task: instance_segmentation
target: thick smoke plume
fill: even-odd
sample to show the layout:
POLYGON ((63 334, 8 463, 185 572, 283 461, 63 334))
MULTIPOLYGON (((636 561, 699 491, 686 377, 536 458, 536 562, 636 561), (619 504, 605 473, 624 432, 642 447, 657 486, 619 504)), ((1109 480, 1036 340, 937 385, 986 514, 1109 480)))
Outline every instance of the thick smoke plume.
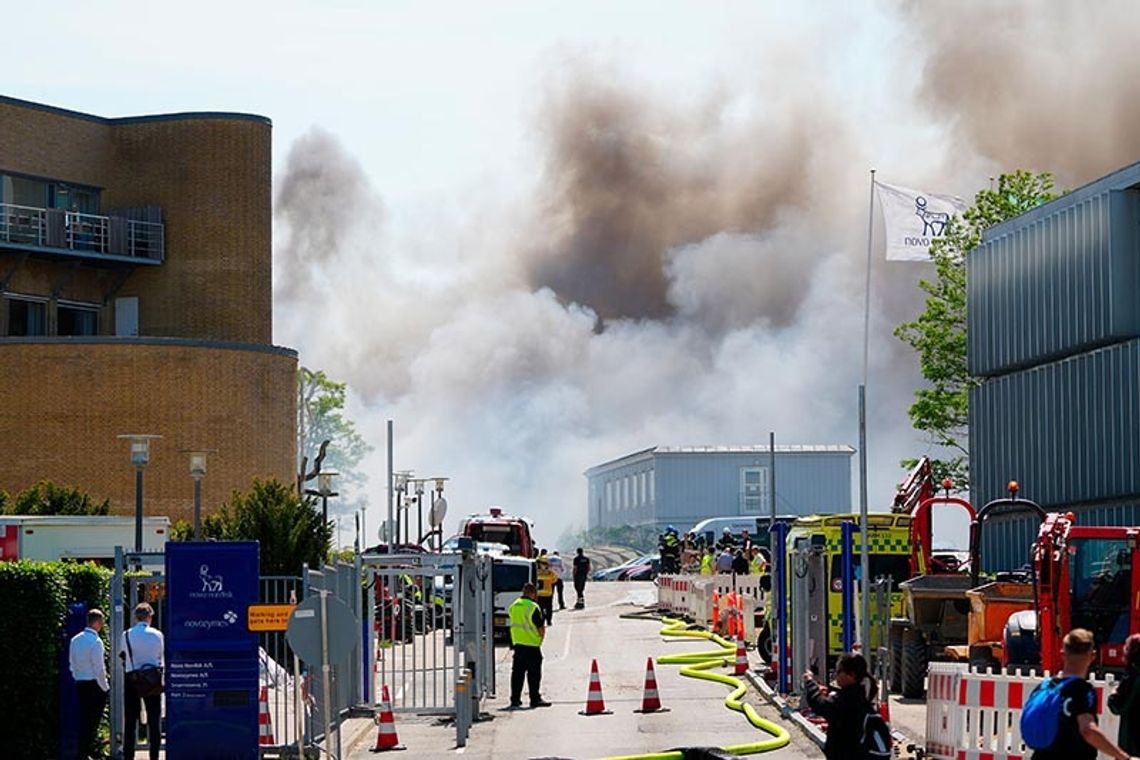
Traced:
POLYGON ((929 53, 921 83, 921 99, 952 128, 962 151, 979 153, 1001 169, 1023 168, 1054 171, 1063 186, 1077 186, 1140 158, 1140 57, 1135 52, 1140 33, 1140 14, 1133 2, 1070 3, 1063 0, 991 0, 966 3, 908 2, 907 17, 915 22, 915 40, 929 53))
MULTIPOLYGON (((1055 169, 1063 182, 1083 181, 1138 156, 1130 116, 1138 100, 1134 57, 1111 58, 1136 24, 1114 5, 1089 17, 1059 8, 1055 20, 1028 13, 1029 5, 921 5, 905 8, 895 20, 914 50, 899 46, 897 70, 909 75, 860 92, 828 91, 815 46, 790 44, 773 50, 769 68, 736 87, 716 86, 701 100, 662 93, 615 70, 568 66, 546 83, 534 133, 539 166, 527 204, 499 207, 494 198, 468 194, 442 206, 464 210, 406 230, 384 215, 379 196, 348 151, 330 136, 316 131, 293 145, 278 191, 277 336, 301 348, 304 362, 348 383, 355 394, 352 412, 377 452, 371 461, 373 521, 384 503, 384 423, 397 420, 396 467, 449 476, 453 516, 498 503, 535 517, 544 543, 586 520, 583 469, 652 445, 758 443, 775 429, 780 443, 856 443, 856 387, 861 380, 863 287, 867 215, 867 167, 877 164, 882 180, 969 196, 995 168, 1055 169), (1067 60, 1058 43, 1065 25, 1103 40, 1067 60)), ((914 358, 890 332, 922 307, 915 281, 931 272, 921 265, 888 265, 874 253, 869 408, 871 507, 886 509, 900 474, 899 460, 930 448, 909 426, 905 413, 919 379, 914 358)))

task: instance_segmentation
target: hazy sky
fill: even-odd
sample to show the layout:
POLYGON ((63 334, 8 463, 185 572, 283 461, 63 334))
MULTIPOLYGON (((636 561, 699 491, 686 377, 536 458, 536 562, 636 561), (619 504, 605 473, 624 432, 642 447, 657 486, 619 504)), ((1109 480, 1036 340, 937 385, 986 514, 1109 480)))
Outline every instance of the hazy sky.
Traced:
MULTIPOLYGON (((451 476, 452 517, 497 503, 536 517, 544 544, 585 523, 585 467, 652 445, 765 442, 771 428, 787 443, 856 443, 855 391, 859 375, 868 168, 876 166, 881 180, 969 197, 1001 168, 1054 169, 1070 187, 1138 157, 1129 108, 1137 102, 1136 20, 1127 3, 1105 3, 1076 14, 1064 3, 531 2, 507 3, 245 2, 52 4, 23 6, 0 51, 4 94, 104 116, 215 110, 253 112, 273 119, 277 207, 275 342, 299 349, 302 362, 350 383, 352 412, 377 452, 368 460, 372 526, 383 508, 384 419, 397 418, 397 467, 451 476), (1061 45, 1075 35, 1096 44, 1061 45)), ((917 377, 915 362, 889 332, 922 305, 914 285, 924 266, 883 266, 876 253, 871 375, 871 503, 888 506, 902 458, 930 450, 905 419, 917 377)))

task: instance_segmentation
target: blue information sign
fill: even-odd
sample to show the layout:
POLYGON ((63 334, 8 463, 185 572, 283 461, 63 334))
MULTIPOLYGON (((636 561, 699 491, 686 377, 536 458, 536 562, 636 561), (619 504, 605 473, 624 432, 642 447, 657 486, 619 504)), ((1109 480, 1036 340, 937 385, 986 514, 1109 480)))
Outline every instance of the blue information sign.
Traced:
POLYGON ((166 696, 167 718, 166 757, 170 760, 255 760, 258 756, 258 685, 259 664, 257 635, 247 629, 248 606, 258 603, 259 559, 257 542, 169 542, 166 546, 166 573, 168 622, 166 634, 166 696))

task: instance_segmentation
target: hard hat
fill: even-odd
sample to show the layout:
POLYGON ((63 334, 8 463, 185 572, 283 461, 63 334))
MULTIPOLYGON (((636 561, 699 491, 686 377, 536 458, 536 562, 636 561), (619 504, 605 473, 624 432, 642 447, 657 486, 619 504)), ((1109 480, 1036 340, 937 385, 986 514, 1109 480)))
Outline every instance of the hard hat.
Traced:
POLYGON ((669 533, 674 533, 677 531, 676 530, 673 525, 668 525, 666 528, 666 532, 669 533))
POLYGON ((729 534, 731 533, 731 529, 728 527, 724 527, 723 529, 723 533, 725 534, 729 534))

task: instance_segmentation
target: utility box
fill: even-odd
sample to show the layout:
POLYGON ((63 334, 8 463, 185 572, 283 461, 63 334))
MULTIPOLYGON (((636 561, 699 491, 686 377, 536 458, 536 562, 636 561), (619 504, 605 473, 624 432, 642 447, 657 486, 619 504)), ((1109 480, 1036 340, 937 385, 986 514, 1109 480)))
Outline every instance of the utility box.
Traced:
MULTIPOLYGON (((135 518, 123 516, 2 516, 0 520, 0 561, 27 560, 52 561, 63 559, 106 561, 114 559, 116 545, 132 551, 135 545, 135 518)), ((143 521, 143 552, 161 552, 170 536, 170 521, 168 517, 145 517, 143 521)))

